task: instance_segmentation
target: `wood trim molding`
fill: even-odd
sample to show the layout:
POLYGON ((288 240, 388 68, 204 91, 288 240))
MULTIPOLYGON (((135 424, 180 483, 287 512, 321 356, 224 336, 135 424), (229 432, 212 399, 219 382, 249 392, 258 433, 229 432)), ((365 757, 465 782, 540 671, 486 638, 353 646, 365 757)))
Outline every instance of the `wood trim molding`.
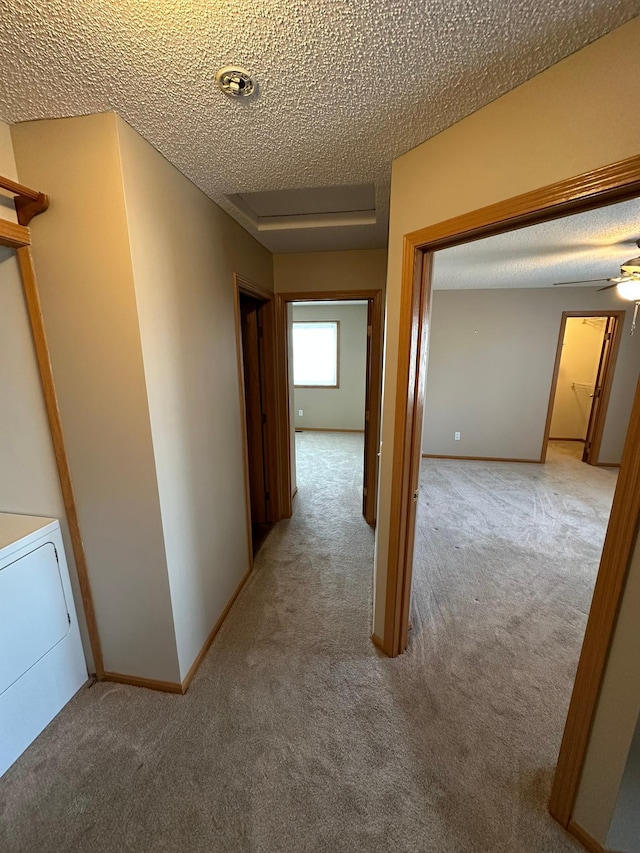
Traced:
POLYGON ((382 290, 364 290, 348 291, 314 291, 310 292, 290 291, 278 291, 276 295, 286 302, 306 302, 329 301, 347 301, 351 300, 364 301, 372 300, 380 297, 382 290))
POLYGON ((386 655, 387 653, 385 649, 383 641, 374 633, 372 633, 371 638, 373 645, 386 655))
POLYGON ((29 228, 7 220, 0 219, 0 245, 8 248, 17 249, 31 245, 31 236, 29 228))
POLYGON ((184 694, 183 686, 178 682, 172 682, 150 679, 105 671, 102 676, 101 681, 111 682, 136 687, 140 687, 157 691, 179 694, 184 694))
POLYGON ((280 475, 279 490, 281 495, 282 517, 290 517, 292 513, 291 493, 292 489, 291 469, 290 414, 289 372, 287 307, 292 302, 347 301, 355 300, 368 302, 372 305, 371 336, 371 367, 369 409, 369 417, 365 424, 365 431, 367 435, 367 462, 364 475, 367 479, 366 503, 364 514, 366 521, 373 526, 376 521, 378 455, 381 417, 383 322, 383 290, 351 290, 347 291, 280 292, 276 293, 277 341, 277 355, 279 431, 279 456, 283 463, 280 475))
POLYGON ((53 376, 33 261, 30 248, 24 245, 17 250, 17 259, 22 278, 24 294, 28 312, 53 446, 80 589, 97 679, 103 678, 104 670, 102 653, 86 559, 80 529, 74 493, 53 376))
POLYGON ((599 462, 599 457, 606 421, 615 371, 626 315, 626 310, 609 311, 601 316, 613 317, 615 320, 609 354, 605 361, 605 369, 599 408, 596 413, 596 422, 593 434, 591 456, 589 460, 590 464, 595 465, 599 462))
POLYGON ((110 672, 104 672, 102 680, 137 687, 142 687, 158 691, 180 694, 186 693, 197 671, 228 615, 233 605, 246 584, 252 573, 253 569, 249 568, 237 586, 208 636, 186 675, 181 683, 156 680, 110 672))
POLYGON ((250 498, 250 484, 247 430, 247 419, 245 405, 245 385, 243 365, 243 349, 240 310, 240 289, 239 278, 234 273, 234 314, 237 364, 242 449, 245 505, 245 522, 249 572, 253 567, 253 545, 250 498))
POLYGON ((569 824, 578 787, 606 666, 640 520, 640 380, 637 387, 606 536, 562 742, 549 807, 551 814, 565 827, 569 824))
POLYGON ((546 460, 554 406, 562 354, 564 338, 566 330, 567 313, 563 312, 561 316, 560 328, 557 343, 547 408, 547 412, 539 462, 544 463, 546 460))
POLYGON ((593 209, 612 202, 633 198, 640 195, 640 155, 627 159, 511 198, 409 233, 405 238, 413 248, 424 248, 433 251, 515 229, 530 224, 562 217, 574 212, 593 209))
POLYGON ((552 377, 540 459, 541 463, 546 460, 549 440, 581 441, 585 444, 585 439, 562 439, 550 437, 550 432, 554 407, 567 322, 570 318, 587 318, 612 317, 616 320, 608 358, 602 386, 602 394, 599 407, 596 414, 596 423, 592 441, 591 458, 588 464, 597 465, 606 419, 616 363, 626 314, 625 310, 588 310, 584 311, 562 311, 560 327, 552 377))
POLYGON ((574 820, 570 820, 567 830, 589 853, 606 853, 605 848, 590 835, 578 824, 574 820))
POLYGON ((428 454, 423 453, 421 458, 440 459, 444 459, 470 461, 499 462, 534 464, 541 464, 541 459, 535 459, 499 457, 466 456, 450 455, 428 454))
POLYGON ((246 572, 232 594, 228 602, 204 643, 201 650, 198 654, 182 682, 181 687, 181 692, 186 693, 199 667, 227 617, 232 607, 252 574, 252 565, 246 572))
POLYGON ((412 572, 412 558, 415 529, 415 502, 413 497, 419 481, 421 443, 422 407, 426 374, 426 354, 424 334, 428 328, 428 314, 431 280, 431 256, 413 246, 405 236, 403 243, 403 266, 400 311, 400 331, 395 402, 394 439, 392 450, 392 474, 390 504, 390 524, 388 544, 383 651, 393 658, 404 651, 408 634, 408 619, 412 572))
POLYGON ((0 176, 0 189, 5 190, 14 196, 14 203, 19 224, 23 226, 27 226, 33 217, 47 210, 49 203, 49 197, 45 194, 41 192, 33 190, 6 177, 0 176))
POLYGON ((361 429, 353 429, 331 428, 323 428, 301 427, 296 427, 295 430, 297 432, 318 432, 341 433, 356 433, 363 434, 365 430, 361 429))
MULTIPOLYGON (((425 276, 426 306, 414 297, 419 290, 420 265, 435 251, 523 227, 640 196, 640 156, 635 156, 409 233, 404 236, 401 280, 397 387, 393 404, 395 412, 392 469, 391 502, 385 609, 384 652, 393 655, 395 638, 399 635, 394 623, 400 608, 405 633, 408 625, 407 597, 410 592, 412 567, 406 551, 397 546, 405 535, 410 515, 413 480, 406 472, 405 461, 411 454, 416 428, 421 423, 419 400, 407 402, 412 390, 408 365, 415 356, 416 329, 429 322, 428 297, 431 288, 430 271, 425 276)), ((550 805, 551 814, 566 828, 570 820, 625 580, 631 548, 636 535, 640 513, 640 392, 634 406, 605 545, 557 768, 550 805)))

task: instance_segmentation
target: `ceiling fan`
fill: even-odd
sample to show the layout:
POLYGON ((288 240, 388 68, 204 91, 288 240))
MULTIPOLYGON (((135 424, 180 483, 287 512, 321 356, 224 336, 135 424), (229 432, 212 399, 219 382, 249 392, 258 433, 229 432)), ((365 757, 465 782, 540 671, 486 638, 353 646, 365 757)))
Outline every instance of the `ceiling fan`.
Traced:
MULTIPOLYGON (((640 304, 640 256, 625 261, 620 267, 620 275, 615 277, 554 283, 554 286, 573 285, 585 283, 609 282, 606 286, 599 288, 598 292, 613 288, 617 288, 618 295, 624 299, 635 302, 635 306, 631 330, 631 334, 634 333, 638 311, 640 304)), ((640 239, 635 242, 640 249, 640 239)))

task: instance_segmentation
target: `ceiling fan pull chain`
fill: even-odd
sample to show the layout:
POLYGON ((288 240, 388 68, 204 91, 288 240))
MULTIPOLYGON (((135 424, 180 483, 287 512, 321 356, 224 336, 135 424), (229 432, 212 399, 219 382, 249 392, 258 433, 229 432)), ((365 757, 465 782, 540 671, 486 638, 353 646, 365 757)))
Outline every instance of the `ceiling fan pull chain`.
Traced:
POLYGON ((630 334, 633 335, 636 327, 636 323, 638 312, 640 305, 640 301, 636 301, 635 304, 630 334))

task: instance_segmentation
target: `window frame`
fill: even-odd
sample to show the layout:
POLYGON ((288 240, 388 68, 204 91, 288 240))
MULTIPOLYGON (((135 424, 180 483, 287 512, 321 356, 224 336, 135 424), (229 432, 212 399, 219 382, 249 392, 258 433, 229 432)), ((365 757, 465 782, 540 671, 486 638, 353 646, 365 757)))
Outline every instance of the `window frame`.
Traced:
POLYGON ((292 357, 294 360, 294 376, 295 374, 295 360, 293 338, 293 333, 294 327, 298 324, 310 325, 313 324, 335 324, 336 328, 336 383, 331 385, 317 384, 296 384, 294 379, 293 387, 303 389, 321 389, 334 390, 340 388, 340 320, 334 319, 323 319, 305 320, 301 319, 299 320, 292 320, 292 357))

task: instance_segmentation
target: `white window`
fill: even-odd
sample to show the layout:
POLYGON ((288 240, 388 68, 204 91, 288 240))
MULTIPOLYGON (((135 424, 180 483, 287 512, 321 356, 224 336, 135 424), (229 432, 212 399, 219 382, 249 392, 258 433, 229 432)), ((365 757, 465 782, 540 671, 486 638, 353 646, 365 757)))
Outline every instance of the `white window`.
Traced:
POLYGON ((294 385, 300 387, 320 387, 335 388, 339 387, 339 321, 306 321, 304 322, 293 322, 293 351, 294 385))

